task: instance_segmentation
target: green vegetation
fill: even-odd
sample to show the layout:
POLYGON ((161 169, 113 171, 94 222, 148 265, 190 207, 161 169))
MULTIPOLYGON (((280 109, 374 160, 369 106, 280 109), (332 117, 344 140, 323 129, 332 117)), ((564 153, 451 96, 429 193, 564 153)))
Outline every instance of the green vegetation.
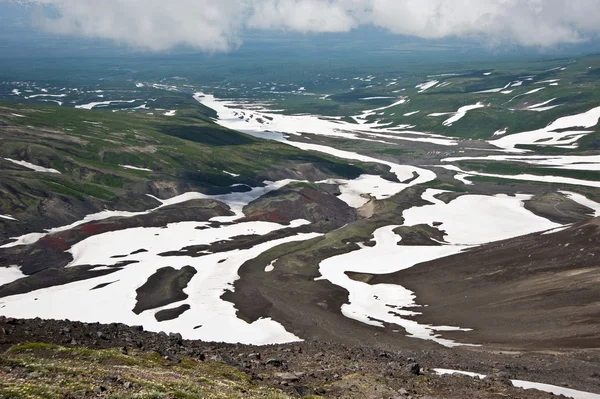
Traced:
POLYGON ((3 137, 5 144, 0 149, 0 163, 6 171, 3 176, 4 184, 14 187, 22 184, 24 191, 20 192, 6 188, 2 197, 2 211, 18 216, 35 208, 37 202, 27 200, 31 195, 40 198, 58 194, 80 200, 93 199, 106 202, 114 201, 151 181, 187 183, 200 192, 215 187, 228 187, 236 183, 265 180, 256 176, 275 170, 309 164, 333 177, 355 178, 371 167, 360 163, 351 164, 333 157, 301 150, 278 142, 263 140, 218 126, 212 119, 215 112, 193 101, 186 103, 187 94, 171 94, 189 108, 179 109, 176 118, 133 111, 108 112, 104 110, 82 110, 69 108, 32 105, 0 105, 0 122, 7 126, 3 137), (38 165, 59 170, 62 174, 37 173, 10 163, 2 158, 22 160, 38 165), (142 170, 126 168, 122 165, 146 169, 142 170), (230 173, 242 175, 234 178, 230 173))
POLYGON ((85 348, 68 348, 55 345, 39 343, 23 343, 14 346, 5 353, 0 356, 0 397, 31 399, 61 399, 67 397, 86 397, 100 391, 107 397, 114 399, 137 398, 141 399, 208 398, 259 398, 284 399, 289 397, 281 392, 254 385, 249 376, 222 362, 212 361, 201 362, 191 358, 182 358, 180 362, 172 362, 153 352, 134 351, 125 353, 117 349, 96 350, 85 348))
POLYGON ((542 176, 556 176, 595 181, 600 180, 600 172, 596 171, 582 170, 576 170, 553 168, 537 167, 537 166, 524 163, 485 162, 481 161, 462 161, 457 163, 462 169, 491 174, 509 175, 530 174, 542 176))

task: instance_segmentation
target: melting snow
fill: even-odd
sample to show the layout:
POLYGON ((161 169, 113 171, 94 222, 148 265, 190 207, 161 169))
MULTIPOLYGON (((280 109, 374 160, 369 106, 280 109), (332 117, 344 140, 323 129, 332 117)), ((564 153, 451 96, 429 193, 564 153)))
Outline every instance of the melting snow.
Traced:
POLYGON ((594 181, 558 176, 545 176, 530 174, 509 175, 495 174, 471 171, 465 171, 454 165, 441 166, 446 169, 470 175, 500 178, 510 180, 528 181, 550 183, 560 183, 572 185, 576 185, 594 187, 600 188, 600 181, 594 181))
POLYGON ((450 347, 460 345, 453 341, 440 337, 437 331, 469 331, 456 327, 424 325, 405 317, 419 315, 414 311, 405 309, 414 309, 418 307, 415 302, 415 294, 409 290, 399 285, 385 284, 371 285, 350 279, 346 274, 347 271, 380 274, 390 273, 409 268, 419 263, 457 253, 466 248, 458 246, 420 247, 396 245, 400 239, 393 231, 397 226, 386 226, 375 231, 374 236, 376 243, 375 247, 365 247, 360 250, 326 259, 320 263, 319 268, 321 275, 320 279, 324 279, 349 291, 348 303, 342 306, 342 313, 347 317, 373 326, 384 327, 384 323, 390 323, 398 325, 404 328, 409 336, 422 339, 431 340, 450 347))
POLYGON ((498 130, 492 135, 495 136, 500 136, 506 134, 508 130, 508 128, 505 128, 498 130))
POLYGON ((152 169, 144 168, 128 165, 118 165, 121 167, 127 169, 142 171, 146 171, 150 172, 154 171, 152 169))
POLYGON ((437 85, 440 82, 437 80, 434 80, 419 84, 418 85, 414 87, 418 89, 419 89, 419 93, 425 92, 427 90, 437 85))
POLYGON ((467 112, 472 110, 485 107, 484 104, 478 102, 478 103, 474 105, 470 105, 461 107, 458 111, 449 113, 437 113, 429 114, 429 116, 433 116, 454 115, 442 123, 445 126, 452 126, 456 122, 466 116, 467 112))
POLYGON ((568 130, 570 129, 581 128, 588 129, 597 125, 600 117, 600 107, 596 107, 584 113, 562 117, 543 128, 537 130, 509 135, 489 142, 497 147, 509 150, 513 152, 525 152, 527 151, 515 148, 517 144, 524 144, 550 146, 558 146, 570 144, 577 142, 580 138, 592 132, 588 130, 568 130), (555 132, 558 130, 562 130, 562 132, 555 132))
MULTIPOLYGON (((179 332, 187 339, 263 345, 299 341, 298 337, 288 332, 278 323, 270 319, 260 319, 253 323, 248 323, 236 317, 236 310, 233 303, 222 300, 221 297, 239 277, 238 270, 243 263, 278 245, 288 242, 305 240, 320 236, 314 233, 297 235, 264 243, 249 249, 210 254, 202 257, 176 256, 164 257, 157 255, 167 251, 176 251, 188 245, 204 245, 246 234, 263 234, 289 227, 275 223, 263 222, 248 222, 202 230, 195 229, 210 223, 184 222, 171 224, 161 228, 136 228, 107 233, 91 237, 75 245, 71 250, 75 260, 68 267, 87 264, 113 265, 124 260, 139 261, 109 275, 50 288, 42 289, 26 294, 1 298, 3 315, 25 318, 41 317, 106 323, 119 322, 131 325, 143 325, 145 329, 152 331, 179 332), (184 291, 189 296, 186 300, 136 315, 132 311, 136 303, 135 288, 145 283, 149 277, 167 264, 177 269, 190 265, 198 271, 184 291), (185 303, 191 305, 191 310, 173 320, 158 322, 153 315, 161 309, 174 307, 185 303), (147 252, 116 259, 111 256, 129 254, 143 247, 147 252), (91 290, 96 285, 114 282, 103 289, 91 290)), ((293 228, 308 222, 299 220, 292 223, 293 228)))
POLYGON ((18 237, 13 237, 16 241, 0 246, 0 248, 8 248, 16 246, 33 244, 47 235, 69 230, 80 225, 95 221, 103 220, 114 217, 130 217, 148 214, 160 208, 185 202, 195 199, 211 199, 223 202, 229 206, 235 216, 216 217, 211 220, 222 222, 231 222, 243 216, 243 207, 254 200, 269 192, 281 188, 294 180, 282 180, 277 182, 265 182, 266 187, 255 187, 250 191, 242 193, 232 193, 212 196, 195 192, 189 192, 166 200, 162 200, 151 196, 161 203, 161 205, 151 210, 139 212, 113 211, 108 210, 93 214, 88 215, 82 219, 69 225, 49 229, 42 233, 31 233, 18 237))
POLYGON ((387 198, 400 192, 407 186, 405 184, 388 181, 377 175, 362 175, 355 180, 333 179, 329 179, 318 183, 339 184, 341 194, 338 198, 355 208, 359 208, 369 201, 371 196, 379 200, 387 198))
MULTIPOLYGON (((547 384, 513 379, 515 380, 511 380, 513 386, 525 389, 533 389, 559 396, 563 395, 566 397, 576 399, 600 399, 600 394, 576 390, 569 388, 547 384)), ((464 375, 475 378, 484 379, 486 375, 477 373, 437 368, 433 370, 440 375, 448 375, 457 374, 464 375)))
MULTIPOLYGON (((7 267, 0 267, 0 286, 7 284, 28 276, 22 273, 18 266, 9 266, 7 267)), ((0 305, 2 301, 0 298, 0 305)))
POLYGON ((131 100, 127 101, 121 100, 109 100, 111 101, 93 102, 87 104, 79 105, 75 106, 75 108, 82 109, 90 110, 96 107, 101 106, 109 105, 115 103, 133 103, 139 100, 131 100))
POLYGON ((25 161, 21 161, 15 160, 8 158, 3 158, 6 160, 13 163, 24 167, 34 171, 45 173, 61 174, 61 172, 55 169, 42 167, 25 161))
POLYGON ((346 289, 349 293, 349 303, 342 306, 342 313, 348 317, 371 325, 383 327, 385 323, 397 324, 405 328, 409 336, 434 341, 446 346, 456 346, 460 344, 439 336, 438 331, 469 331, 461 328, 443 326, 439 327, 420 324, 405 317, 419 315, 413 309, 417 307, 414 293, 398 285, 385 284, 371 285, 350 279, 345 273, 349 271, 376 274, 388 274, 409 268, 417 264, 458 253, 473 246, 557 227, 558 225, 535 215, 523 207, 523 202, 532 196, 520 195, 512 197, 505 195, 492 196, 474 195, 464 195, 447 204, 434 197, 444 191, 429 189, 423 194, 423 199, 433 204, 411 208, 403 212, 406 226, 440 223, 439 229, 447 232, 446 240, 452 245, 430 246, 397 246, 400 239, 393 231, 397 226, 386 226, 375 231, 374 236, 376 243, 375 247, 364 247, 360 250, 326 259, 319 266, 322 278, 346 289))
POLYGON ((216 100, 214 96, 197 93, 193 96, 197 101, 210 108, 214 109, 219 115, 218 123, 228 128, 244 132, 259 137, 283 141, 291 145, 299 147, 299 143, 285 140, 285 134, 292 135, 300 135, 307 133, 357 140, 378 141, 363 136, 368 135, 375 137, 382 133, 390 133, 394 135, 386 137, 400 140, 430 142, 435 144, 451 146, 457 145, 456 140, 442 136, 425 134, 418 138, 410 137, 404 134, 413 132, 399 132, 387 127, 389 125, 376 122, 368 122, 365 118, 378 112, 407 102, 408 98, 402 98, 388 106, 366 111, 361 115, 355 117, 358 123, 349 123, 344 121, 312 115, 285 115, 268 112, 264 108, 259 111, 254 111, 238 108, 240 104, 229 101, 216 100))

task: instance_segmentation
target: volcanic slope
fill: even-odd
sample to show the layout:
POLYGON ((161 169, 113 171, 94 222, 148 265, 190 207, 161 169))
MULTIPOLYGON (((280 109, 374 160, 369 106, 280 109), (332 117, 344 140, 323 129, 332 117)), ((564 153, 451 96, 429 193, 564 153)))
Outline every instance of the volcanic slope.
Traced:
MULTIPOLYGON (((596 294, 600 273, 598 264, 600 236, 600 218, 594 218, 571 226, 492 243, 441 259, 423 263, 409 269, 385 275, 350 274, 351 278, 372 284, 400 284, 415 292, 419 303, 428 305, 420 315, 414 318, 421 323, 468 325, 474 330, 460 335, 461 339, 486 345, 491 344, 501 347, 546 349, 557 348, 596 348, 600 345, 599 326, 600 305, 596 294)), ((449 331, 446 336, 454 336, 449 331)))

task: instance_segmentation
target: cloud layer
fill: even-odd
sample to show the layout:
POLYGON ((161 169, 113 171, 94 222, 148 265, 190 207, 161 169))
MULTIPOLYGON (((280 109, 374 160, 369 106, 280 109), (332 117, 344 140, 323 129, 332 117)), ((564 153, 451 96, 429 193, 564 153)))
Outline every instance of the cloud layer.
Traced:
POLYGON ((574 43, 588 40, 600 34, 600 0, 170 0, 19 0, 52 5, 58 10, 59 16, 51 18, 39 15, 36 22, 51 32, 109 39, 137 47, 158 51, 183 44, 207 51, 227 51, 240 44, 246 29, 297 31, 306 33, 345 32, 363 25, 377 26, 397 34, 433 39, 448 37, 473 37, 492 43, 508 42, 528 46, 550 46, 563 43, 574 43))

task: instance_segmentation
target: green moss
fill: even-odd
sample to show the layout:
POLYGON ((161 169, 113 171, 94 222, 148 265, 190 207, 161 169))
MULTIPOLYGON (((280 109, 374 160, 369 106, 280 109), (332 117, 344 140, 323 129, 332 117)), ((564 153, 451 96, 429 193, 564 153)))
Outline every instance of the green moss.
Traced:
POLYGON ((62 398, 69 395, 79 397, 89 396, 95 388, 101 385, 105 387, 107 398, 187 398, 218 397, 234 399, 273 398, 288 399, 286 395, 277 391, 253 386, 250 382, 250 377, 233 367, 221 362, 198 362, 190 358, 183 357, 181 363, 175 364, 164 359, 156 353, 133 351, 127 355, 123 354, 117 349, 96 350, 87 348, 70 348, 40 343, 25 343, 16 345, 0 356, 0 372, 3 376, 0 386, 0 397, 15 397, 27 399, 62 398), (119 375, 123 381, 133 382, 132 388, 128 388, 113 379, 114 375, 119 375), (23 379, 23 373, 27 373, 27 378, 23 379))

